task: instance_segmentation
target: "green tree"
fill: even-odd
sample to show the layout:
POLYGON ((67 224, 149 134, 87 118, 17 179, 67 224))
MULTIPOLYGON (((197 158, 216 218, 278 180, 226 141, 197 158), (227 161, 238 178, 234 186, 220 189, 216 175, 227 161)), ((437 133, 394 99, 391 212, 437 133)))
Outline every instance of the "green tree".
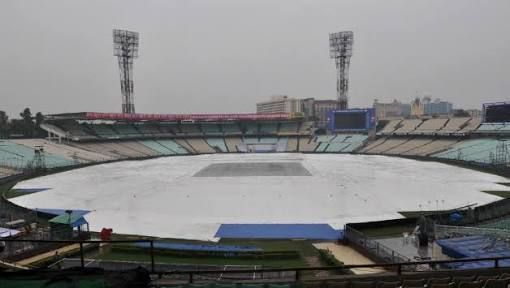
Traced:
POLYGON ((8 134, 9 126, 9 122, 8 116, 5 111, 0 111, 0 138, 6 138, 8 134))
POLYGON ((22 118, 23 123, 22 132, 25 137, 32 137, 34 133, 35 129, 35 127, 30 108, 26 108, 20 113, 20 117, 22 118))

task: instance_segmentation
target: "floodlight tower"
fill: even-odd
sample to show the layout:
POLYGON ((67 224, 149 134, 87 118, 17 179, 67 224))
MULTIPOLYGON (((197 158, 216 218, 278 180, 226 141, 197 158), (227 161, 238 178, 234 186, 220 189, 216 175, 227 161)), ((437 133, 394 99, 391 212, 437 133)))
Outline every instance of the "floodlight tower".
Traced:
POLYGON ((120 78, 122 98, 122 113, 135 113, 134 101, 133 66, 133 59, 138 57, 139 33, 123 30, 114 29, 113 32, 114 52, 114 56, 117 56, 120 70, 120 78))
POLYGON ((353 31, 343 31, 329 34, 330 51, 330 58, 334 58, 337 70, 337 96, 339 104, 339 109, 348 109, 348 85, 349 80, 348 76, 350 63, 350 59, 352 55, 353 35, 353 31))

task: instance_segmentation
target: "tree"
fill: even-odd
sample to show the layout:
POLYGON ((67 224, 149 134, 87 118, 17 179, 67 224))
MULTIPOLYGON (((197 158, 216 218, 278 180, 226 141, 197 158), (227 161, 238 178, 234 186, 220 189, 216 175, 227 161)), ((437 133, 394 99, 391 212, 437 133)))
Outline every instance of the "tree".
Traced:
POLYGON ((30 108, 25 108, 20 114, 21 119, 22 117, 23 125, 22 132, 25 137, 32 137, 34 133, 35 128, 34 123, 32 118, 32 114, 30 110, 30 108))
POLYGON ((37 112, 35 118, 35 122, 36 136, 39 137, 44 137, 45 133, 44 130, 42 130, 40 126, 44 120, 44 117, 42 113, 41 112, 37 112))
POLYGON ((8 120, 9 120, 7 115, 5 111, 0 111, 0 138, 8 137, 7 136, 9 128, 9 124, 8 120))

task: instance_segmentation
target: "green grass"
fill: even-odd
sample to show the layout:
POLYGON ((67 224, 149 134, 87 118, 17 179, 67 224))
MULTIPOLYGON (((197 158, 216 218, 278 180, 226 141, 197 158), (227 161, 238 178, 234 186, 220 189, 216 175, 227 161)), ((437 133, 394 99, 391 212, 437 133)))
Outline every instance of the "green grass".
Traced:
POLYGON ((381 237, 398 236, 402 236, 402 233, 405 232, 411 233, 414 229, 416 225, 397 225, 393 226, 383 227, 377 228, 373 228, 363 229, 359 231, 363 233, 367 236, 370 237, 381 237))
POLYGON ((6 191, 4 195, 6 199, 10 199, 26 195, 30 194, 32 193, 22 192, 21 192, 16 189, 12 189, 7 191, 6 191))
MULTIPOLYGON (((292 259, 259 259, 208 257, 191 257, 168 255, 155 255, 155 261, 159 263, 174 264, 231 265, 262 265, 268 267, 301 267, 308 266, 305 257, 319 257, 319 251, 313 246, 311 241, 273 240, 245 240, 221 239, 218 243, 212 242, 192 240, 172 239, 154 239, 171 243, 215 244, 226 245, 234 245, 253 246, 261 248, 267 251, 298 251, 301 257, 292 259)), ((103 252, 99 255, 95 255, 94 258, 103 260, 122 261, 135 261, 150 262, 149 251, 140 249, 140 251, 113 251, 109 250, 103 252)), ((113 239, 118 240, 126 240, 147 239, 150 237, 143 237, 131 235, 125 235, 115 234, 113 239)))
POLYGON ((510 198, 510 191, 483 191, 481 192, 485 192, 485 193, 501 197, 506 199, 509 198, 510 198))

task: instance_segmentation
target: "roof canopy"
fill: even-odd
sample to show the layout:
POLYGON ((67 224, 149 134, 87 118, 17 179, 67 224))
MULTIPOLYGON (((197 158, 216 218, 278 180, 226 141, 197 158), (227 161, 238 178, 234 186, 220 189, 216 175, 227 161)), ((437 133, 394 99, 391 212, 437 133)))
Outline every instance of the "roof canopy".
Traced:
POLYGON ((79 113, 71 113, 48 115, 44 116, 48 119, 53 120, 63 120, 67 119, 82 120, 107 120, 130 121, 228 121, 251 120, 288 120, 292 118, 290 113, 258 113, 214 114, 145 114, 109 113, 87 112, 81 112, 79 113))

